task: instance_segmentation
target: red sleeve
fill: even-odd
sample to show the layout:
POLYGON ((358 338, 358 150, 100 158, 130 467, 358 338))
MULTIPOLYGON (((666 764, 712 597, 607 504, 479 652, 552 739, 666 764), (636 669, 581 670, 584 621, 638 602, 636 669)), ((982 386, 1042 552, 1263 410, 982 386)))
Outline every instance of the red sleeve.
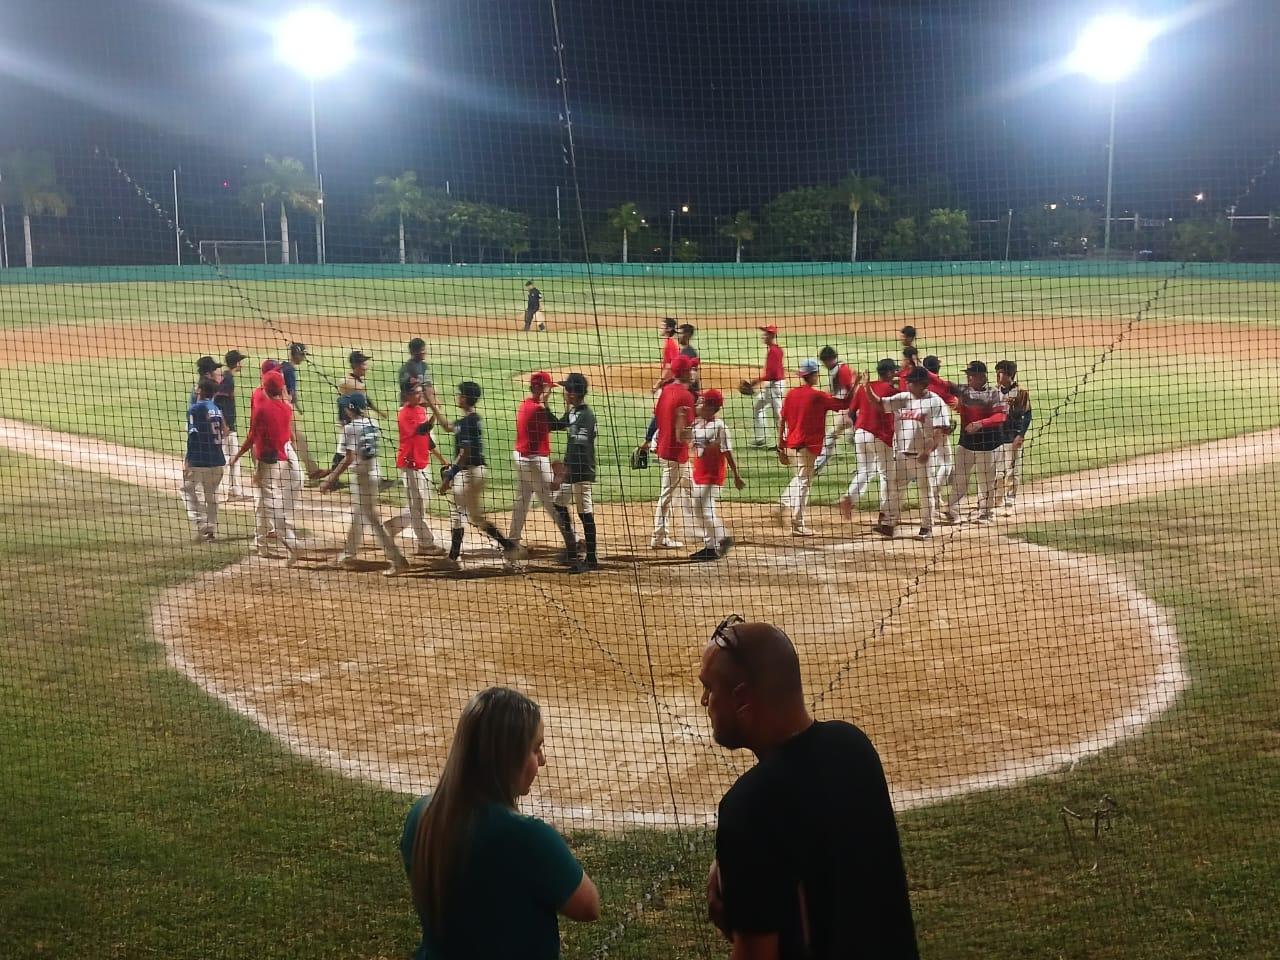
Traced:
POLYGON ((1007 413, 997 408, 988 417, 972 422, 975 422, 986 428, 994 427, 1004 423, 1007 419, 1007 413))
POLYGON ((844 408, 848 401, 830 394, 819 392, 824 406, 829 411, 836 411, 844 408))

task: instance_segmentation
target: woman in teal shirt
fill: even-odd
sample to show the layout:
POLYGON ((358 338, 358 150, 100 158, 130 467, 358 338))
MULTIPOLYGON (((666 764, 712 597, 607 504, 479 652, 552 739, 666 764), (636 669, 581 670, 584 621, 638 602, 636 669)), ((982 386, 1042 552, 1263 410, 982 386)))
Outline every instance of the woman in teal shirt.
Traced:
POLYGON ((545 760, 543 749, 544 730, 537 704, 515 690, 493 687, 478 693, 464 708, 436 792, 418 799, 409 812, 399 846, 423 933, 416 960, 508 960, 512 957, 553 960, 561 954, 557 913, 581 922, 597 921, 600 910, 598 891, 556 830, 540 820, 517 813, 516 799, 527 794, 545 760))

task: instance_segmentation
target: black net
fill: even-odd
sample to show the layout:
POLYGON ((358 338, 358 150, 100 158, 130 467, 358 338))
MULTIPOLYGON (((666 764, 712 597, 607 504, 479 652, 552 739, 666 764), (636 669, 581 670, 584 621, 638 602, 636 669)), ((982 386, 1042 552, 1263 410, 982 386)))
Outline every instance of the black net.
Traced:
POLYGON ((876 747, 891 794, 921 954, 937 957, 1271 957, 1279 883, 1274 494, 1280 449, 1280 125, 1276 10, 1257 2, 1155 7, 1106 25, 1088 62, 1071 54, 1088 12, 1056 3, 385 3, 340 12, 355 31, 351 60, 318 32, 302 34, 311 81, 280 62, 271 25, 283 13, 250 5, 89 10, 53 4, 16 12, 3 40, 0 543, 9 570, 0 604, 0 955, 182 957, 409 956, 420 934, 401 858, 424 850, 406 813, 457 757, 460 781, 495 783, 525 816, 485 849, 472 820, 450 820, 452 944, 437 955, 555 955, 549 922, 579 877, 566 849, 600 888, 597 923, 558 921, 566 957, 714 957, 732 949, 707 917, 708 868, 719 855, 732 937, 781 932, 781 956, 800 956, 796 941, 816 937, 812 956, 904 956, 875 946, 896 874, 878 853, 874 772, 858 780, 844 759, 799 756, 785 666, 724 617, 775 624, 793 642, 806 709, 816 719, 856 724, 876 747), (465 729, 487 687, 510 687, 533 699, 542 722, 461 761, 465 729), (756 805, 728 829, 717 808, 735 788, 756 805), (546 756, 525 796, 541 728, 546 756))

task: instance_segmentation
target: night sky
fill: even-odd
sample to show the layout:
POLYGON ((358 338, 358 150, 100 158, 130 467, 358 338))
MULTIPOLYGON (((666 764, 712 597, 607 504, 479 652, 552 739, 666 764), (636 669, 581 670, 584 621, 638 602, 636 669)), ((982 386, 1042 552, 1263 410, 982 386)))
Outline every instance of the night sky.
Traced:
MULTIPOLYGON (((1083 21, 1106 6, 1036 0, 834 2, 751 0, 558 0, 583 196, 588 211, 633 198, 654 216, 687 201, 700 221, 761 205, 779 191, 837 179, 853 167, 900 185, 941 176, 974 218, 1069 194, 1099 195, 1105 176, 1108 92, 1085 78, 1052 75, 1083 21)), ((3 150, 48 146, 74 193, 92 192, 104 209, 115 202, 89 147, 105 147, 160 192, 169 168, 180 166, 194 202, 214 203, 224 175, 236 186, 243 166, 271 151, 310 159, 306 83, 274 60, 267 26, 293 4, 200 0, 115 0, 98 4, 49 0, 9 7, 0 46, 3 150)), ((374 176, 413 167, 424 181, 538 214, 553 209, 555 186, 570 190, 550 0, 481 0, 419 3, 369 0, 332 6, 358 25, 360 56, 355 66, 318 87, 321 163, 335 215, 348 195, 351 214, 374 176)), ((1250 190, 1249 182, 1280 149, 1280 6, 1267 0, 1199 5, 1200 15, 1155 41, 1145 66, 1120 88, 1116 180, 1117 205, 1173 214, 1202 188, 1223 206, 1242 197, 1241 212, 1280 208, 1280 170, 1250 190)), ((1188 9, 1187 3, 1149 2, 1129 5, 1132 13, 1161 16, 1188 9)))

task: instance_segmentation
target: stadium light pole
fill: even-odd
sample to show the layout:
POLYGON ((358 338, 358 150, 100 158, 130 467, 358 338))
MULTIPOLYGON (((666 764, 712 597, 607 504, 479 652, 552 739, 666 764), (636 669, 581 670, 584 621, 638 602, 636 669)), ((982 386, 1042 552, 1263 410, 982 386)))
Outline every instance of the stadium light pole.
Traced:
MULTIPOLYGON (((676 211, 673 207, 669 213, 669 229, 668 262, 673 262, 674 240, 674 219, 676 211)), ((682 214, 687 214, 690 208, 688 204, 681 204, 679 209, 682 214)))
POLYGON ((1148 46, 1157 32, 1155 24, 1124 13, 1110 13, 1093 18, 1084 27, 1068 60, 1072 71, 1086 75, 1100 83, 1110 85, 1111 92, 1104 228, 1104 257, 1109 257, 1111 229, 1117 93, 1119 82, 1133 73, 1141 64, 1148 46))
POLYGON ((350 24, 323 7, 306 7, 294 11, 278 22, 275 32, 277 57, 308 79, 313 173, 317 192, 318 212, 316 223, 317 264, 326 262, 325 247, 325 202, 322 179, 319 168, 316 111, 316 81, 342 71, 351 61, 355 55, 354 32, 350 24))

